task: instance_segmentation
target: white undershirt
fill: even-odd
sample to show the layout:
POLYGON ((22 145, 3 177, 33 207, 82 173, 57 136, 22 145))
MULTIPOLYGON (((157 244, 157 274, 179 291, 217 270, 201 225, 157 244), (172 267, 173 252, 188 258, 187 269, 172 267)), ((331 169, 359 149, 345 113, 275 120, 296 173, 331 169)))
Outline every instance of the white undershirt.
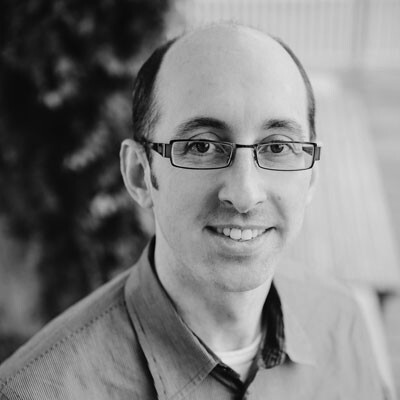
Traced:
POLYGON ((252 343, 248 346, 237 350, 224 352, 215 352, 216 355, 227 365, 239 374, 242 381, 245 381, 248 375, 253 360, 257 353, 262 336, 261 332, 252 343))

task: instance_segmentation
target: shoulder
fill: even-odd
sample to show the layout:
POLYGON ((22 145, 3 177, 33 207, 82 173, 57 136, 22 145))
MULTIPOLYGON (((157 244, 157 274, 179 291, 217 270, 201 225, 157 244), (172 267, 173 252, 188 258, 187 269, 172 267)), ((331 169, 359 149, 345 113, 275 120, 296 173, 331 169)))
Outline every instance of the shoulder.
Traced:
MULTIPOLYGON (((295 273, 291 274, 287 271, 276 274, 274 281, 282 302, 289 307, 301 318, 316 318, 324 321, 328 324, 337 322, 338 317, 339 319, 351 318, 360 314, 360 309, 349 286, 331 277, 317 276, 305 273, 295 273)), ((304 267, 300 270, 304 271, 304 267)))
POLYGON ((304 332, 315 356, 315 372, 321 387, 334 388, 336 383, 340 383, 340 390, 344 393, 355 393, 360 394, 362 398, 383 398, 382 382, 379 374, 370 336, 361 309, 349 287, 334 280, 320 277, 301 276, 291 277, 286 274, 277 275, 274 281, 281 299, 283 312, 290 313, 304 332))
POLYGON ((0 394, 12 393, 18 388, 19 395, 11 398, 33 398, 82 398, 84 389, 91 387, 90 396, 102 399, 105 393, 96 396, 92 389, 100 390, 102 382, 115 379, 120 380, 128 373, 127 365, 134 376, 141 370, 142 355, 126 308, 124 290, 129 271, 122 274, 75 305, 50 323, 0 366, 0 394))
MULTIPOLYGON (((303 276, 291 277, 284 275, 277 275, 274 280, 281 300, 283 313, 293 316, 310 338, 318 352, 325 356, 329 353, 340 355, 350 346, 354 346, 355 335, 362 333, 357 340, 360 347, 371 347, 365 322, 364 317, 354 295, 349 287, 333 278, 303 276)), ((357 351, 357 345, 351 351, 357 351)))
POLYGON ((29 368, 30 364, 34 363, 36 359, 41 358, 50 353, 55 352, 71 343, 77 343, 81 339, 89 332, 94 333, 99 327, 103 328, 108 318, 120 314, 124 307, 123 287, 126 276, 121 276, 105 285, 67 310, 48 324, 23 346, 8 360, 2 365, 0 377, 3 377, 4 370, 11 373, 22 368, 29 368))
POLYGON ((353 354, 360 351, 369 352, 371 347, 365 322, 360 308, 350 288, 332 278, 305 276, 289 276, 281 274, 276 276, 274 281, 281 300, 283 313, 295 320, 305 332, 321 361, 330 357, 340 362, 340 357, 345 357, 346 352, 353 354))

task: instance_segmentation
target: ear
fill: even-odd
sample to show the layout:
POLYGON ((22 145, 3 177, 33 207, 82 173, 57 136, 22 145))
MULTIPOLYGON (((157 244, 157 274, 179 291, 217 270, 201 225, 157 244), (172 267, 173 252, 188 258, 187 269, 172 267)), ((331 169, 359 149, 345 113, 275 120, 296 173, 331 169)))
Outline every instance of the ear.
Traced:
POLYGON ((309 186, 309 190, 307 195, 306 204, 308 205, 311 201, 313 198, 316 186, 319 176, 319 170, 318 165, 314 165, 311 171, 311 177, 309 186))
POLYGON ((131 139, 126 139, 121 143, 120 160, 120 164, 122 176, 127 190, 132 198, 141 206, 145 208, 151 208, 153 205, 150 187, 150 180, 145 177, 149 175, 149 164, 143 147, 135 141, 131 139))

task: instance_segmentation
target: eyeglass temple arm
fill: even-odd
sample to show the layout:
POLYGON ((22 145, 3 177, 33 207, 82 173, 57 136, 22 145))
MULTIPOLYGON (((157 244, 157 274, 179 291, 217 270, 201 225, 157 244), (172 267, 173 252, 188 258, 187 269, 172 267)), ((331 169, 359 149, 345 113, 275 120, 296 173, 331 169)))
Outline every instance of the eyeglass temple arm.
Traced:
POLYGON ((314 162, 315 161, 321 160, 320 159, 321 146, 317 145, 314 145, 313 148, 306 147, 303 147, 303 151, 304 151, 310 155, 312 156, 313 154, 314 158, 314 162))
POLYGON ((315 153, 314 160, 316 161, 320 160, 321 149, 321 145, 320 147, 319 145, 315 147, 315 153))
POLYGON ((171 156, 171 150, 172 144, 158 143, 143 141, 142 144, 147 147, 155 151, 163 157, 168 158, 172 157, 171 156))

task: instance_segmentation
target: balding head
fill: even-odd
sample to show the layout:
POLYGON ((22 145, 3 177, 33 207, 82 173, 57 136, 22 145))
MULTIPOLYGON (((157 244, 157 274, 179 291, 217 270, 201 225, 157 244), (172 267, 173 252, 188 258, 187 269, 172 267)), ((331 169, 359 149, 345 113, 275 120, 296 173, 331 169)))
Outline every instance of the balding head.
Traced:
MULTIPOLYGON (((281 40, 274 38, 254 29, 234 24, 218 24, 198 29, 183 36, 172 40, 157 48, 140 70, 135 84, 133 100, 133 128, 135 140, 140 141, 151 136, 157 121, 161 115, 162 103, 162 98, 167 101, 168 96, 176 96, 175 78, 180 77, 186 65, 186 74, 197 75, 213 68, 212 63, 220 65, 222 74, 229 66, 229 62, 253 64, 254 77, 261 77, 265 74, 279 75, 286 82, 286 86, 291 86, 293 82, 288 78, 296 76, 302 78, 302 89, 306 94, 306 112, 308 120, 309 136, 311 140, 315 140, 315 103, 313 91, 306 73, 300 62, 291 50, 281 40), (266 68, 260 69, 259 57, 265 55, 269 58, 269 63, 266 68), (273 72, 274 66, 277 71, 273 72)), ((218 80, 217 70, 213 70, 213 76, 218 80)))

